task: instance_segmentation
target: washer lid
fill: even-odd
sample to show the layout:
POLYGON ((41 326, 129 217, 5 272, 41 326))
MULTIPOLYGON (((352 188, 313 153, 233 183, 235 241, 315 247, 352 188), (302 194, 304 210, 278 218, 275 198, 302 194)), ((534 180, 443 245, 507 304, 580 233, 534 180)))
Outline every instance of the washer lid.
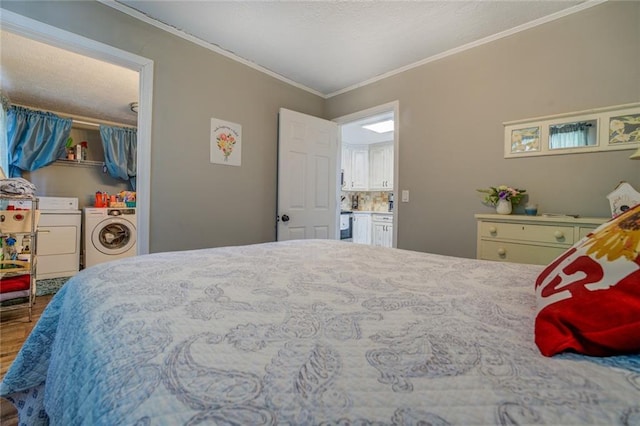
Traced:
POLYGON ((127 220, 112 217, 101 222, 94 228, 91 236, 92 242, 95 248, 102 253, 108 255, 116 255, 124 253, 131 249, 136 241, 136 232, 135 227, 127 220))

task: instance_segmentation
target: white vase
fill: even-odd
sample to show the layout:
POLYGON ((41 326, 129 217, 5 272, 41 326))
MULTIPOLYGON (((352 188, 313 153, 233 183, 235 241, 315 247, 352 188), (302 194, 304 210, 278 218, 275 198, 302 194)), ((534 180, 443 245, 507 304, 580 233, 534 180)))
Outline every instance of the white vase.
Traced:
POLYGON ((511 214, 512 210, 512 205, 510 200, 499 199, 497 204, 496 207, 496 213, 506 215, 511 214))

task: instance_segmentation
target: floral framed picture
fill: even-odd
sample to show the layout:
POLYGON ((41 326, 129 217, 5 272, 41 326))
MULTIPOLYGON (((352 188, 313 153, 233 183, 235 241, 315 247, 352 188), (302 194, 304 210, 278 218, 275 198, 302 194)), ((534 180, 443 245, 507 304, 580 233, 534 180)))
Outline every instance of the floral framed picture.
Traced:
POLYGON ((530 127, 514 129, 511 130, 511 153, 539 151, 540 149, 540 126, 536 126, 534 127, 530 127))
POLYGON ((640 113, 631 114, 612 116, 609 119, 609 144, 616 144, 635 143, 640 142, 640 113))
POLYGON ((230 122, 214 118, 211 118, 211 125, 210 148, 210 162, 216 164, 221 164, 233 166, 241 166, 241 150, 242 142, 241 138, 242 128, 240 124, 230 122))

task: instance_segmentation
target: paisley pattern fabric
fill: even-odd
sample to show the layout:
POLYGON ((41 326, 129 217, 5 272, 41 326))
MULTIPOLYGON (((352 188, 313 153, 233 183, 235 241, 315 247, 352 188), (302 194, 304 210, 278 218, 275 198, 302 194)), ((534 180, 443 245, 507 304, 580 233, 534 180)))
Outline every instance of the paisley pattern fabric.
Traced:
POLYGON ((194 425, 198 424, 295 425, 450 425, 589 424, 640 425, 640 355, 598 358, 569 354, 548 358, 540 354, 532 338, 536 301, 533 284, 542 267, 464 259, 325 240, 307 240, 146 255, 98 265, 78 273, 56 294, 0 385, 0 394, 16 403, 24 424, 87 425, 194 425))

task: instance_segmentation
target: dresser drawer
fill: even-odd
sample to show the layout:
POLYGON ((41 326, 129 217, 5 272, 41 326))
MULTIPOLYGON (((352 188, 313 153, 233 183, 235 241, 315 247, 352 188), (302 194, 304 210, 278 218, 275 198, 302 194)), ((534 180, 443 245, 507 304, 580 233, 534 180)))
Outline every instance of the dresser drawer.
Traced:
POLYGON ((524 242, 554 243, 572 245, 574 242, 574 228, 571 226, 551 225, 529 224, 506 223, 488 222, 482 222, 480 225, 480 238, 487 239, 501 239, 516 240, 524 242))
POLYGON ((579 231, 579 235, 578 238, 581 239, 582 239, 592 232, 597 228, 595 227, 580 227, 578 233, 579 231))
POLYGON ((517 243, 511 243, 495 241, 481 241, 479 248, 478 258, 486 260, 503 261, 519 263, 536 264, 544 265, 549 263, 566 251, 566 248, 542 246, 517 243))

